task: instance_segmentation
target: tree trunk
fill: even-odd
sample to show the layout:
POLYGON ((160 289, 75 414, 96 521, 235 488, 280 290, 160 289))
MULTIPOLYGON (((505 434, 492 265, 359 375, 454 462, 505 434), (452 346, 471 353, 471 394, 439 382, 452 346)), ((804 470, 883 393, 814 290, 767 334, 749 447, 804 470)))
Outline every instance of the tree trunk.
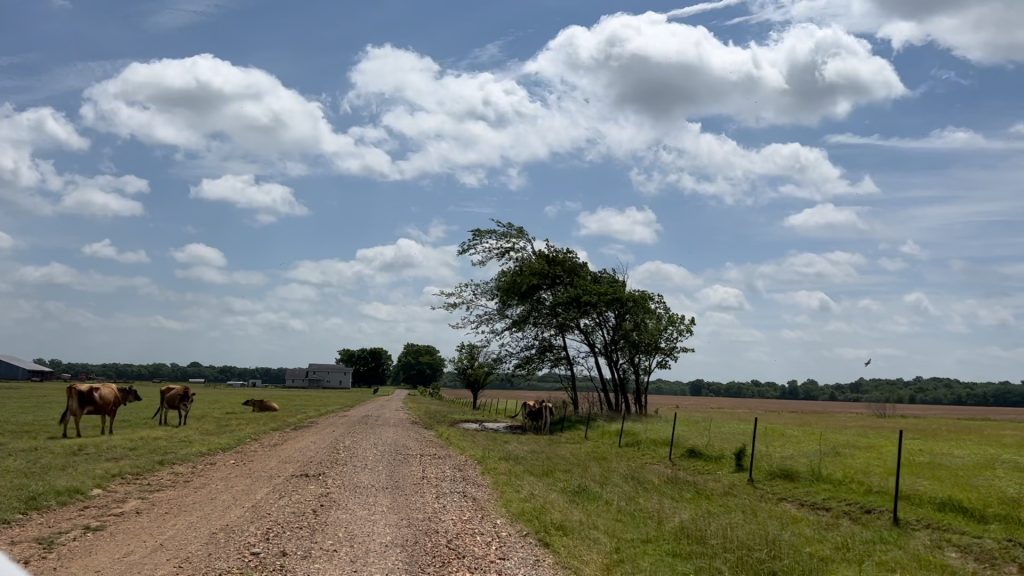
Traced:
POLYGON ((472 409, 477 411, 478 403, 478 398, 480 393, 480 389, 470 389, 472 397, 472 409))
POLYGON ((579 402, 576 373, 573 359, 569 350, 565 334, 561 333, 560 335, 566 363, 570 376, 569 387, 567 391, 572 405, 574 415, 579 415, 579 402))

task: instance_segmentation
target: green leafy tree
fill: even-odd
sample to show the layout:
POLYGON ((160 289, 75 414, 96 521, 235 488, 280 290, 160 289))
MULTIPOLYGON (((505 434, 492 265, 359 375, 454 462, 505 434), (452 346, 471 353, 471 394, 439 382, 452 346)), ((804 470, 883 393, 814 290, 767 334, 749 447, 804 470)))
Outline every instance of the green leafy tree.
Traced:
POLYGON ((462 342, 456 348, 456 354, 450 361, 451 368, 459 382, 471 393, 473 410, 477 409, 479 393, 490 383, 492 377, 500 370, 501 362, 497 355, 488 351, 486 345, 470 342, 462 342))
POLYGON ((342 364, 353 369, 353 386, 380 386, 387 382, 394 364, 390 352, 380 346, 371 348, 347 349, 339 349, 336 364, 342 364))
POLYGON ((436 347, 429 345, 410 343, 406 342, 394 365, 390 379, 393 384, 400 385, 404 384, 415 387, 428 387, 442 378, 445 367, 445 360, 436 347))

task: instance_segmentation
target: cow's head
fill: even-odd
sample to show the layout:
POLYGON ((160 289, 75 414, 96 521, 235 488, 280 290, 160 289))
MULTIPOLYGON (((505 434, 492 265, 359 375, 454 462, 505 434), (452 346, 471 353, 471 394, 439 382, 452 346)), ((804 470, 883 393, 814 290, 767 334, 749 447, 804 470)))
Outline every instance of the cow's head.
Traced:
POLYGON ((253 406, 257 401, 254 399, 249 399, 244 401, 243 401, 242 405, 245 406, 253 406))
POLYGON ((141 401, 142 399, 138 391, 133 387, 135 386, 121 387, 119 385, 118 390, 125 404, 135 401, 141 401))

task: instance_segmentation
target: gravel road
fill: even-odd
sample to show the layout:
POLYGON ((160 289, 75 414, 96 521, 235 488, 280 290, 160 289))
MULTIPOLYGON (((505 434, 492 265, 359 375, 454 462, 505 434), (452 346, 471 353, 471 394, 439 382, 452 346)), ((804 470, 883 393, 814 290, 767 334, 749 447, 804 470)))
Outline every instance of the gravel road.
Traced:
POLYGON ((0 529, 0 548, 38 576, 53 574, 176 574, 315 575, 344 574, 405 575, 431 574, 546 575, 559 573, 549 555, 520 528, 497 511, 492 493, 473 462, 449 450, 429 431, 414 422, 402 404, 404 390, 290 431, 272 434, 240 448, 139 479, 120 482, 82 503, 32 516, 0 529))

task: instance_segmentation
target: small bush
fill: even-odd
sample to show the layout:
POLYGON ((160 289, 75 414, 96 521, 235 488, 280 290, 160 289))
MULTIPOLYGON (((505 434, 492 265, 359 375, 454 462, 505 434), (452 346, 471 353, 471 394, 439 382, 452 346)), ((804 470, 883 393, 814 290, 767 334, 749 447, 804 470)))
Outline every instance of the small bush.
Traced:
POLYGON ((745 443, 742 444, 733 451, 734 465, 734 471, 741 472, 746 470, 747 454, 747 449, 745 443))

